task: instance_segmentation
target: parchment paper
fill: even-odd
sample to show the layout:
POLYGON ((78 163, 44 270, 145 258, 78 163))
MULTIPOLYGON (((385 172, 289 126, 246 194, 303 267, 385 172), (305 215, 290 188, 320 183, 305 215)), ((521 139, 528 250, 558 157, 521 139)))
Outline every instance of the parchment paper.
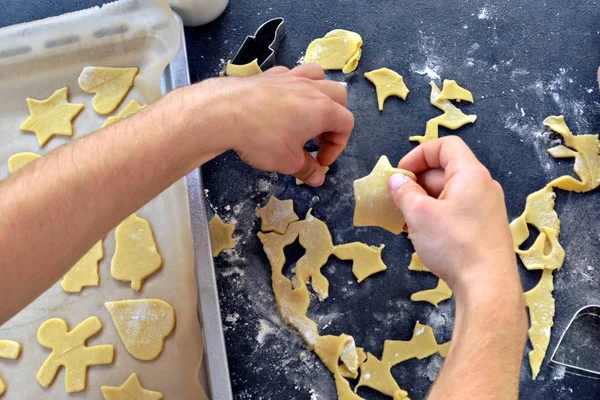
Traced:
MULTIPOLYGON (((187 189, 184 180, 180 180, 142 208, 137 214, 150 222, 163 260, 162 269, 146 280, 140 292, 134 292, 127 283, 114 280, 110 274, 110 262, 115 249, 114 230, 104 240, 105 256, 100 265, 100 287, 85 287, 81 293, 70 294, 63 291, 59 282, 0 328, 0 339, 16 340, 22 344, 22 355, 17 361, 0 359, 0 373, 8 387, 4 399, 35 399, 47 396, 52 399, 102 399, 100 385, 119 386, 135 371, 143 386, 150 390, 160 391, 169 399, 196 399, 205 397, 198 378, 203 352, 202 334, 197 315, 197 287, 194 274, 193 253, 187 189), (103 324, 103 330, 88 341, 88 345, 111 344, 116 347, 113 365, 89 367, 86 391, 68 396, 64 386, 65 372, 63 367, 48 390, 40 386, 36 379, 37 371, 51 351, 41 346, 36 337, 39 326, 49 318, 58 317, 67 320, 70 330, 90 316, 97 316, 103 324), (110 300, 156 298, 165 300, 174 307, 176 315, 176 329, 166 341, 163 353, 154 361, 144 362, 134 359, 123 346, 104 303, 110 300)), ((133 89, 113 115, 118 112, 133 98, 146 105, 160 97, 160 75, 179 48, 181 27, 164 0, 126 0, 97 8, 0 30, 0 179, 8 175, 7 160, 13 154, 26 151, 42 154, 98 129, 108 116, 98 116, 91 107, 92 96, 79 89, 77 79, 83 68, 89 66, 139 67, 140 71, 133 89), (34 134, 21 132, 18 127, 29 115, 25 99, 29 97, 42 100, 63 86, 69 86, 69 102, 85 104, 85 108, 75 120, 73 137, 53 137, 43 149, 39 148, 34 134)), ((69 241, 69 232, 63 232, 65 244, 69 241)))

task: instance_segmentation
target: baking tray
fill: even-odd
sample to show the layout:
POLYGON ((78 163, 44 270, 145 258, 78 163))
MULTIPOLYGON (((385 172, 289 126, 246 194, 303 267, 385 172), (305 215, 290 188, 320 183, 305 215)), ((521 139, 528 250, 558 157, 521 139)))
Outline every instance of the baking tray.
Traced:
MULTIPOLYGON (((225 345, 214 265, 210 245, 204 186, 200 167, 187 175, 185 179, 188 190, 190 214, 192 227, 196 277, 198 285, 198 316, 204 331, 205 347, 205 357, 203 362, 208 374, 208 383, 205 388, 211 400, 229 400, 233 399, 225 345)), ((163 73, 161 80, 161 89, 164 94, 180 87, 190 85, 191 81, 189 73, 185 37, 182 29, 182 39, 180 49, 163 73)))

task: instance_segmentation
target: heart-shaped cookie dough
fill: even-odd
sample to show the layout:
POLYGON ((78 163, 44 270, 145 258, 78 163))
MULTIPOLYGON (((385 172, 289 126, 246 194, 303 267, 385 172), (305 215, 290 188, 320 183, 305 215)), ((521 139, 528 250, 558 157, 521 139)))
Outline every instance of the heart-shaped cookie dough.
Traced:
POLYGON ((136 76, 139 68, 86 67, 82 72, 78 79, 79 86, 84 91, 88 93, 95 94, 92 103, 94 110, 99 114, 108 114, 115 110, 123 100, 133 85, 136 76))
POLYGON ((164 347, 164 340, 171 334, 175 327, 175 313, 171 305, 160 299, 138 299, 109 302, 105 303, 125 347, 130 354, 137 359, 147 361, 156 359, 161 353, 164 347))

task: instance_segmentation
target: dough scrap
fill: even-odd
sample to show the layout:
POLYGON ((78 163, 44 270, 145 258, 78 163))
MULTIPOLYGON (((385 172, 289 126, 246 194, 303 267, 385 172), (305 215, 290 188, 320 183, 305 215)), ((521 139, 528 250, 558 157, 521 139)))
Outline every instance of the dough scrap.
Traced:
POLYGON ((164 349, 164 341, 173 331, 175 327, 175 313, 171 305, 160 299, 138 299, 134 300, 114 301, 105 303, 114 323, 118 333, 126 349, 134 358, 145 361, 155 360, 164 349))
POLYGON ((382 259, 382 251, 385 246, 384 244, 379 247, 370 246, 360 242, 351 243, 335 246, 333 253, 336 257, 342 260, 352 260, 353 264, 352 271, 354 275, 359 283, 368 277, 378 272, 386 270, 387 268, 382 259))
POLYGON ((156 272, 162 265, 162 258, 157 249, 150 224, 144 219, 132 214, 117 226, 115 233, 116 248, 111 265, 111 273, 114 278, 121 281, 130 281, 132 289, 139 291, 145 279, 156 272))
MULTIPOLYGON (((326 166, 322 166, 322 170, 325 175, 328 171, 329 171, 330 167, 326 166)), ((303 185, 306 183, 299 179, 296 179, 296 185, 303 185)))
POLYGON ((451 298, 453 293, 447 283, 440 278, 438 281, 437 287, 433 289, 417 292, 411 295, 411 300, 415 302, 428 302, 436 307, 437 307, 440 302, 447 300, 451 298))
POLYGON ((384 103, 387 98, 391 96, 396 96, 405 101, 409 91, 409 90, 404 82, 403 77, 393 70, 386 68, 382 68, 365 73, 363 76, 375 85, 377 95, 379 111, 382 111, 384 107, 384 103))
POLYGON ((279 200, 276 196, 271 196, 265 206, 257 210, 257 215, 261 220, 261 231, 266 232, 274 231, 280 234, 284 234, 290 223, 298 220, 299 218, 293 209, 293 200, 279 200))
POLYGON ((68 102, 68 88, 65 87, 56 91, 47 100, 37 100, 29 98, 26 99, 30 115, 20 126, 21 130, 35 133, 40 147, 43 147, 54 135, 73 136, 72 121, 84 108, 84 104, 73 104, 68 102))
POLYGON ((255 59, 249 63, 241 65, 232 64, 231 61, 228 61, 226 66, 225 73, 226 76, 235 77, 246 77, 256 75, 262 73, 262 71, 258 63, 258 59, 255 59))
POLYGON ((79 86, 85 93, 95 94, 92 101, 93 109, 99 114, 108 114, 115 110, 123 100, 133 85, 138 71, 137 67, 128 68, 94 67, 89 66, 84 68, 78 79, 79 86))
POLYGON ((455 80, 444 80, 443 84, 443 88, 438 99, 443 100, 454 100, 458 102, 463 101, 467 101, 474 104, 473 94, 469 91, 459 86, 455 80))
POLYGON ((360 366, 361 377, 355 388, 355 392, 360 386, 366 386, 392 397, 396 400, 407 399, 409 394, 400 388, 392 376, 391 372, 391 368, 398 364, 413 358, 422 359, 438 353, 445 358, 449 350, 450 342, 443 344, 438 344, 436 340, 431 327, 421 324, 417 322, 414 329, 412 339, 408 341, 401 341, 385 340, 381 361, 370 353, 367 353, 367 361, 360 366))
POLYGON ((440 99, 441 92, 434 82, 430 82, 431 90, 430 103, 444 112, 444 114, 429 120, 426 125, 426 131, 424 136, 413 136, 409 137, 409 141, 416 141, 422 144, 423 143, 437 139, 439 136, 439 125, 452 130, 455 130, 469 123, 474 123, 477 119, 477 115, 466 115, 449 100, 440 99))
POLYGON ((90 317, 78 325, 70 333, 67 324, 63 319, 53 318, 46 321, 40 327, 37 334, 38 341, 42 346, 52 349, 52 352, 44 362, 37 374, 37 381, 44 387, 49 387, 52 383, 61 366, 66 367, 65 386, 68 393, 80 392, 85 390, 87 370, 88 366, 109 364, 113 363, 114 349, 113 345, 104 345, 88 347, 84 343, 91 337, 98 333, 103 327, 98 317, 90 317))
POLYGON ((215 214, 209 222, 209 232, 211 244, 212 254, 213 257, 217 257, 223 250, 235 248, 235 242, 233 238, 233 233, 235 230, 235 224, 223 222, 219 216, 215 214))
POLYGON ((532 372, 532 378, 535 380, 538 374, 550 342, 551 334, 551 330, 555 313, 555 301, 552 295, 553 289, 553 271, 549 269, 545 269, 539 282, 533 289, 525 293, 525 301, 529 311, 531 326, 529 330, 529 336, 533 349, 529 354, 529 359, 532 372))
POLYGON ((402 233, 405 223, 404 217, 396 207, 388 188, 388 181, 391 176, 397 173, 402 173, 414 179, 417 179, 412 172, 392 167, 387 156, 381 156, 371 173, 365 177, 354 181, 354 194, 355 198, 354 221, 354 226, 378 226, 396 234, 402 233))
POLYGON ((127 118, 146 108, 148 106, 141 104, 135 100, 131 100, 123 110, 119 112, 116 116, 112 116, 107 119, 101 128, 104 128, 127 118))
MULTIPOLYGON (((0 340, 0 358, 13 359, 17 359, 20 355, 21 351, 21 347, 19 343, 14 341, 6 340, 0 340)), ((0 397, 4 394, 6 390, 6 385, 0 375, 0 397)))
POLYGON ((99 282, 98 269, 98 263, 104 257, 103 244, 103 240, 101 239, 64 275, 61 284, 61 286, 65 292, 70 292, 72 293, 81 292, 83 287, 88 286, 98 286, 99 282))
POLYGON ((101 389, 103 396, 105 400, 162 400, 163 396, 162 393, 154 391, 147 390, 142 387, 136 373, 132 373, 126 381, 120 387, 102 386, 101 389))
POLYGON ((411 263, 410 263, 408 268, 410 271, 427 272, 431 272, 424 264, 421 259, 419 255, 415 252, 414 252, 411 257, 411 263))
POLYGON ((564 141, 566 146, 560 145, 549 149, 548 152, 555 158, 575 158, 574 170, 580 179, 579 181, 571 176, 562 176, 553 180, 547 185, 569 191, 574 191, 579 193, 588 192, 597 188, 600 184, 600 149, 598 139, 598 135, 587 134, 574 136, 564 121, 564 116, 550 116, 544 120, 544 125, 561 135, 564 141))
POLYGON ((355 32, 339 29, 328 32, 323 38, 319 38, 310 43, 306 51, 304 63, 316 63, 326 70, 341 70, 347 74, 356 69, 362 53, 361 48, 363 42, 361 36, 355 32))
POLYGON ((42 157, 41 155, 29 152, 23 152, 15 154, 8 159, 8 165, 9 173, 12 174, 23 168, 34 161, 38 160, 42 157))

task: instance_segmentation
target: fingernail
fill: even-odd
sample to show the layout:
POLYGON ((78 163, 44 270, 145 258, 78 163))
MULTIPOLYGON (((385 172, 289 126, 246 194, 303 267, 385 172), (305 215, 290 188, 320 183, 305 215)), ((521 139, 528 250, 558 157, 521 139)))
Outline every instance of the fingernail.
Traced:
POLYGON ((406 175, 399 173, 395 173, 397 174, 392 175, 389 180, 388 182, 390 190, 394 192, 402 185, 408 182, 408 178, 406 175))
POLYGON ((312 186, 319 186, 323 183, 324 179, 324 173, 320 171, 316 171, 304 182, 312 186))

